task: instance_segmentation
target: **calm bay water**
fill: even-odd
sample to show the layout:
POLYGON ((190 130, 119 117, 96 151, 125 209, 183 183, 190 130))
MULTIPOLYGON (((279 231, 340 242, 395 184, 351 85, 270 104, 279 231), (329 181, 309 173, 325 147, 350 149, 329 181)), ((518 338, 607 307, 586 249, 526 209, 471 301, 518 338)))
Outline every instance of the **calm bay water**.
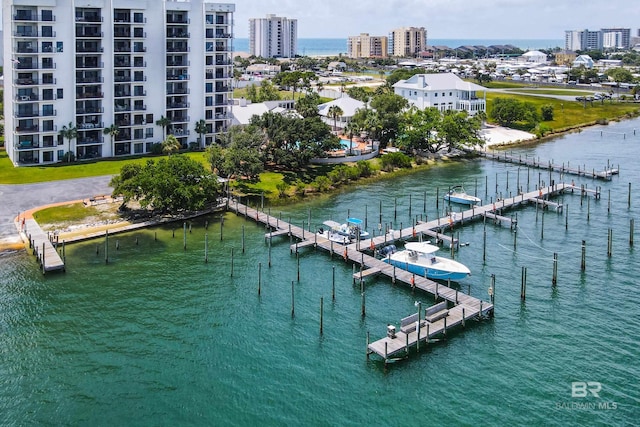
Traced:
MULTIPOLYGON (((428 44, 435 46, 446 46, 455 48, 466 45, 480 45, 484 46, 497 45, 505 45, 510 44, 524 50, 545 49, 564 46, 564 40, 548 39, 428 39, 428 44)), ((298 41, 298 55, 305 56, 336 56, 342 53, 346 56, 347 50, 347 38, 300 38, 298 41)), ((249 39, 245 38, 236 38, 234 41, 234 51, 239 52, 249 52, 249 39)))
MULTIPOLYGON (((41 276, 32 257, 23 253, 0 257, 0 425, 362 425, 374 422, 381 425, 589 425, 633 425, 640 414, 640 379, 638 252, 628 244, 630 219, 639 217, 640 134, 633 136, 640 119, 589 130, 513 152, 598 169, 610 162, 621 167, 621 175, 606 183, 573 177, 575 184, 602 185, 603 200, 589 202, 590 221, 578 195, 565 195, 561 200, 569 207, 567 231, 564 214, 544 213, 544 238, 541 213, 532 206, 518 209, 517 250, 513 251, 513 234, 508 228, 487 224, 487 262, 482 261, 483 224, 476 221, 459 229, 461 241, 470 243, 455 254, 474 274, 458 286, 486 300, 491 274, 496 274, 496 318, 471 326, 385 370, 378 360, 365 361, 366 331, 376 340, 384 335, 386 326, 415 311, 414 301, 433 302, 425 295, 395 286, 381 277, 366 284, 366 317, 360 316, 361 292, 351 281, 351 265, 310 248, 300 251, 301 281, 296 281, 296 262, 286 237, 275 238, 270 269, 263 227, 226 213, 222 242, 218 217, 209 217, 209 263, 204 264, 204 218, 194 222, 184 251, 180 223, 173 239, 170 226, 111 237, 110 264, 104 263, 103 240, 67 246, 68 272, 41 276), (601 382, 600 397, 571 397, 572 381, 601 382), (523 265, 528 269, 527 303, 519 302, 520 275, 523 265), (580 273, 580 240, 587 240, 587 271, 580 273), (558 286, 551 286, 553 252, 559 253, 558 286), (614 229, 613 258, 605 256, 608 228, 614 229), (319 298, 324 297, 324 336, 319 335, 319 298), (331 301, 332 271, 335 267, 336 301, 331 301), (295 290, 295 317, 291 318, 291 281, 295 290), (634 190, 631 208, 627 208, 628 182, 634 190), (262 263, 261 296, 258 292, 258 264, 262 263), (241 250, 243 226, 246 239, 245 254, 241 250), (611 189, 611 213, 606 212, 611 189)), ((436 216, 435 193, 459 183, 486 200, 499 193, 515 192, 516 184, 533 189, 540 179, 548 182, 548 173, 482 160, 437 165, 430 170, 345 191, 336 195, 291 206, 272 208, 272 213, 300 225, 311 215, 314 227, 327 219, 342 221, 349 215, 368 217, 369 230, 377 225, 379 201, 383 204, 383 222, 410 224, 409 195, 413 217, 422 213, 425 190, 429 218, 436 216), (394 202, 397 198, 397 216, 394 222, 394 202)))

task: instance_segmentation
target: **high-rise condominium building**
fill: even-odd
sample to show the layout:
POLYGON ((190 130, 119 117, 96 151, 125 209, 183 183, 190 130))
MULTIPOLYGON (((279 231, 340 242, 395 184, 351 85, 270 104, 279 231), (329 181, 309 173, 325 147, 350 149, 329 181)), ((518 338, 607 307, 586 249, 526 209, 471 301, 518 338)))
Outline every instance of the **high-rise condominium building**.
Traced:
POLYGON ((607 49, 611 48, 616 49, 628 49, 632 46, 630 45, 631 33, 631 28, 604 28, 601 29, 603 41, 603 48, 607 49))
POLYGON ((385 36, 371 36, 367 33, 362 33, 358 36, 348 36, 347 56, 351 58, 380 58, 388 56, 388 38, 385 36))
POLYGON ((5 128, 6 150, 15 165, 56 163, 70 157, 88 159, 147 153, 168 134, 173 134, 184 147, 190 144, 205 145, 215 141, 230 124, 232 89, 233 16, 235 5, 210 2, 206 0, 83 0, 3 0, 5 78, 5 128))
POLYGON ((249 20, 249 42, 250 54, 260 57, 269 58, 294 58, 297 52, 297 19, 289 19, 285 17, 278 17, 272 14, 268 14, 265 18, 253 18, 249 20))
POLYGON ((573 30, 565 31, 565 49, 573 51, 582 50, 602 50, 602 31, 590 31, 587 29, 584 30, 573 30))
POLYGON ((427 33, 424 27, 407 27, 395 29, 391 32, 391 43, 393 56, 402 57, 415 57, 422 51, 426 50, 427 42, 427 33))
POLYGON ((631 46, 631 28, 605 28, 598 31, 580 30, 571 30, 565 31, 565 49, 574 51, 581 50, 623 49, 629 49, 631 46))

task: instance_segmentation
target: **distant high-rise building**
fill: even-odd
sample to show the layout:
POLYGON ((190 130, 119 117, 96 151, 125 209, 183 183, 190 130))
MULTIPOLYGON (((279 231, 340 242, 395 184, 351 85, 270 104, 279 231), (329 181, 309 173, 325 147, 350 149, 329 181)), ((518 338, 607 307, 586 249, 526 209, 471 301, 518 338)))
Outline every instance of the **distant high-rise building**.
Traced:
POLYGON ((297 53, 297 19, 289 19, 285 17, 278 17, 272 14, 268 14, 265 18, 253 18, 249 20, 249 46, 251 55, 268 58, 293 58, 297 53))
POLYGON ((573 51, 600 50, 607 49, 629 49, 631 46, 631 29, 627 28, 606 28, 598 31, 580 30, 571 30, 565 31, 565 49, 573 51))
POLYGON ((217 140, 230 124, 233 73, 232 46, 234 4, 216 3, 205 0, 156 0, 152 2, 113 0, 87 1, 65 0, 3 0, 5 140, 8 156, 15 165, 50 164, 73 158, 80 160, 151 153, 153 145, 172 133, 184 147, 197 140, 201 147, 217 140), (205 124, 205 133, 195 135, 194 124, 202 119, 205 124))
POLYGON ((617 49, 630 49, 631 28, 605 28, 601 29, 603 41, 603 45, 602 47, 606 49, 610 48, 617 49))
POLYGON ((392 30, 391 35, 391 47, 393 56, 402 57, 416 57, 422 51, 426 50, 427 42, 427 33, 424 27, 405 27, 392 30))
POLYGON ((358 36, 348 36, 347 56, 351 58, 378 58, 387 57, 388 49, 388 38, 385 36, 371 36, 367 33, 362 33, 358 36))
POLYGON ((571 30, 565 31, 565 49, 573 51, 596 50, 602 50, 602 31, 590 31, 587 29, 584 30, 571 30))

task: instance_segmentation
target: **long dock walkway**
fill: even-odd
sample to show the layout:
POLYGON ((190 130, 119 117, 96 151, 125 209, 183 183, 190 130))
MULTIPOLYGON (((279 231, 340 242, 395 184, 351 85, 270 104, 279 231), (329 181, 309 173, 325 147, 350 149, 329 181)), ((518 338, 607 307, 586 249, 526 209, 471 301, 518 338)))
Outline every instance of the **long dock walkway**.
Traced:
MULTIPOLYGON (((335 243, 313 232, 286 222, 277 217, 240 203, 237 199, 231 200, 228 205, 229 210, 264 225, 270 230, 265 234, 265 238, 287 235, 298 240, 289 247, 292 252, 310 246, 326 250, 333 256, 342 257, 345 261, 360 265, 360 271, 355 273, 353 279, 363 282, 373 275, 381 274, 389 277, 393 283, 400 283, 422 291, 432 296, 437 301, 446 301, 448 315, 432 322, 425 320, 412 330, 399 331, 393 336, 389 335, 372 343, 367 343, 367 354, 377 354, 386 362, 401 354, 407 354, 412 347, 418 348, 423 341, 427 343, 437 337, 446 335, 447 330, 458 325, 464 326, 468 320, 479 319, 492 315, 494 307, 492 302, 482 300, 440 283, 414 274, 391 265, 373 256, 375 249, 400 240, 416 239, 423 235, 433 237, 444 242, 445 228, 452 228, 465 222, 482 218, 490 218, 497 221, 515 223, 511 219, 498 215, 499 211, 528 203, 536 203, 559 210, 562 205, 549 201, 549 197, 570 190, 580 189, 572 185, 561 183, 504 199, 487 205, 471 207, 467 210, 429 221, 419 222, 411 226, 398 230, 390 230, 386 233, 346 245, 335 243)), ((456 239, 450 238, 450 244, 457 244, 456 239)))
POLYGON ((596 171, 595 167, 588 171, 585 166, 580 170, 580 166, 573 168, 568 165, 562 164, 555 164, 551 161, 545 162, 541 162, 538 158, 537 162, 535 157, 531 158, 525 157, 523 160, 522 155, 516 156, 509 155, 505 152, 501 153, 479 150, 472 151, 481 156, 492 160, 514 164, 561 173, 596 179, 611 180, 613 176, 619 174, 619 169, 607 166, 605 169, 596 171))

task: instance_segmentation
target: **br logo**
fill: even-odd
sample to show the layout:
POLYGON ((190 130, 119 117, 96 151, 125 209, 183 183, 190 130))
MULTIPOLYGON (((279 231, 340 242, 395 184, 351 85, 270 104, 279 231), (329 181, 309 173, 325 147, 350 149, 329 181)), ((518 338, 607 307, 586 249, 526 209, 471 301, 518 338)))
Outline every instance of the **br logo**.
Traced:
POLYGON ((594 397, 599 398, 599 394, 602 388, 601 382, 585 382, 580 381, 576 382, 571 382, 571 397, 578 398, 584 398, 590 395, 594 397))

